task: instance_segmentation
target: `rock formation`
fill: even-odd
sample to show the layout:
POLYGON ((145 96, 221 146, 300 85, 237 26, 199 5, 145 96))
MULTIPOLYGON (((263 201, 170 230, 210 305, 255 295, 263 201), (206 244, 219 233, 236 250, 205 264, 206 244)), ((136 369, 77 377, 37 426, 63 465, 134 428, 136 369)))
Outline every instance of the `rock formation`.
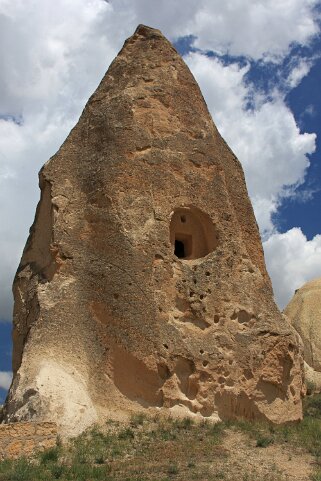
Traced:
POLYGON ((14 283, 14 378, 5 407, 5 421, 32 420, 57 422, 62 433, 75 434, 94 422, 108 418, 120 419, 135 411, 163 412, 219 419, 240 417, 263 419, 278 423, 301 419, 302 360, 297 335, 277 309, 265 265, 259 233, 247 192, 241 165, 217 131, 193 76, 174 48, 158 30, 139 25, 133 36, 129 38, 87 104, 77 124, 57 153, 45 164, 40 173, 41 198, 14 283))
POLYGON ((298 289, 284 311, 285 314, 301 337, 304 351, 305 370, 306 380, 308 384, 313 384, 316 391, 321 391, 321 278, 308 282, 298 289))

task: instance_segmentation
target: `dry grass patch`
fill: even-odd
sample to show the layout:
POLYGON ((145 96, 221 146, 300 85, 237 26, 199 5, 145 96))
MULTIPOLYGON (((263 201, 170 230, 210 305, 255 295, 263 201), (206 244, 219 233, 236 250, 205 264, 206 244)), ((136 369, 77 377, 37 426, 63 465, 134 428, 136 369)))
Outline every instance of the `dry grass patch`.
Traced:
POLYGON ((127 425, 113 422, 108 423, 102 428, 91 429, 69 443, 46 451, 29 460, 23 458, 15 461, 5 461, 0 463, 0 481, 96 481, 214 481, 218 480, 235 481, 305 481, 309 480, 321 481, 321 427, 321 395, 306 399, 305 406, 306 417, 303 422, 296 425, 277 427, 260 423, 240 422, 212 424, 205 422, 194 424, 190 418, 179 420, 161 417, 150 419, 140 414, 134 416, 127 425))

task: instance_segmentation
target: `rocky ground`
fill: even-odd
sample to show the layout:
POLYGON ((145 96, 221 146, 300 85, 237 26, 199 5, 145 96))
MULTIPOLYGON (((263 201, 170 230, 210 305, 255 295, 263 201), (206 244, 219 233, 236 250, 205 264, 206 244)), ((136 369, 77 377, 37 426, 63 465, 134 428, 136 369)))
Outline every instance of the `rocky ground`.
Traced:
POLYGON ((152 418, 135 415, 127 425, 113 422, 90 430, 67 444, 61 444, 38 455, 31 459, 22 459, 0 462, 0 481, 48 481, 58 479, 62 481, 104 481, 211 481, 218 480, 241 481, 321 481, 321 395, 309 397, 305 403, 305 419, 299 424, 276 427, 264 424, 252 423, 247 421, 213 424, 206 422, 195 424, 190 419, 152 418))

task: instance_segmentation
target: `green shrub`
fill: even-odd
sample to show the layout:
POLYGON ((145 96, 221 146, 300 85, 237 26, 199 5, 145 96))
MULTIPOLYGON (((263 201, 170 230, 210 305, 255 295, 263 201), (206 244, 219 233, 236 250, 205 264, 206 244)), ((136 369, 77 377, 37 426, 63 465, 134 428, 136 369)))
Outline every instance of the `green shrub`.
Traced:
POLYGON ((146 420, 146 415, 143 413, 136 413, 138 414, 133 414, 130 421, 131 426, 135 427, 143 425, 145 420, 146 420))
POLYGON ((59 453, 59 449, 58 447, 54 447, 43 451, 40 455, 40 463, 42 464, 46 464, 52 462, 56 462, 58 461, 59 453))
POLYGON ((65 466, 61 465, 54 465, 50 468, 51 474, 53 479, 61 479, 66 472, 67 471, 65 466))
POLYGON ((25 458, 20 458, 19 460, 13 461, 7 463, 7 471, 5 475, 4 475, 3 471, 0 475, 0 479, 4 481, 32 481, 45 480, 44 473, 40 466, 35 465, 25 458))
POLYGON ((321 420, 321 394, 316 394, 311 396, 307 396, 304 400, 303 406, 304 410, 304 416, 307 417, 311 417, 320 418, 321 420))
POLYGON ((315 391, 316 387, 316 384, 314 382, 310 381, 306 381, 306 385, 307 395, 310 396, 308 395, 313 395, 315 391))
POLYGON ((312 475, 311 480, 314 481, 321 481, 321 470, 318 470, 317 472, 312 475))
POLYGON ((82 481, 93 481, 91 480, 105 481, 108 474, 110 470, 107 466, 92 466, 88 464, 74 464, 65 472, 65 476, 67 480, 82 481))
POLYGON ((175 428, 182 429, 190 429, 194 424, 193 420, 189 417, 186 417, 182 419, 177 419, 173 420, 173 425, 175 428))
POLYGON ((258 438, 256 444, 257 447, 265 448, 266 447, 273 443, 274 441, 272 437, 262 436, 258 438))
POLYGON ((178 467, 176 463, 171 463, 169 466, 167 471, 170 476, 177 475, 179 471, 178 467))
POLYGON ((119 432, 118 437, 118 438, 123 440, 132 439, 135 437, 134 431, 130 428, 129 427, 124 429, 123 429, 119 432))
POLYGON ((96 456, 95 461, 96 464, 104 464, 104 456, 102 455, 98 455, 100 456, 96 456))
POLYGON ((177 435, 175 431, 169 428, 168 429, 163 427, 161 427, 158 431, 159 438, 164 441, 169 441, 177 439, 177 435))

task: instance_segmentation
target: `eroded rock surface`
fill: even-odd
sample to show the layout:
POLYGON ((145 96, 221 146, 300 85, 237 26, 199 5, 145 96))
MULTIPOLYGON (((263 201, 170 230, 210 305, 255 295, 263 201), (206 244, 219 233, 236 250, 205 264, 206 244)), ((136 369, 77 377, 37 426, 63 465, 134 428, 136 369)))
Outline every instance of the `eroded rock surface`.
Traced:
POLYGON ((120 418, 138 410, 161 411, 217 419, 240 417, 267 419, 277 423, 301 419, 302 360, 297 335, 275 306, 270 280, 266 271, 260 237, 247 192, 241 165, 217 131, 193 76, 176 51, 158 30, 139 26, 112 64, 96 91, 89 100, 76 126, 58 152, 45 165, 40 173, 41 199, 14 283, 14 379, 5 408, 6 420, 53 420, 68 434, 75 434, 94 422, 108 418, 120 418))
POLYGON ((285 314, 301 337, 304 351, 305 371, 306 378, 308 382, 312 383, 317 391, 321 391, 321 277, 308 282, 298 289, 284 311, 285 314))

